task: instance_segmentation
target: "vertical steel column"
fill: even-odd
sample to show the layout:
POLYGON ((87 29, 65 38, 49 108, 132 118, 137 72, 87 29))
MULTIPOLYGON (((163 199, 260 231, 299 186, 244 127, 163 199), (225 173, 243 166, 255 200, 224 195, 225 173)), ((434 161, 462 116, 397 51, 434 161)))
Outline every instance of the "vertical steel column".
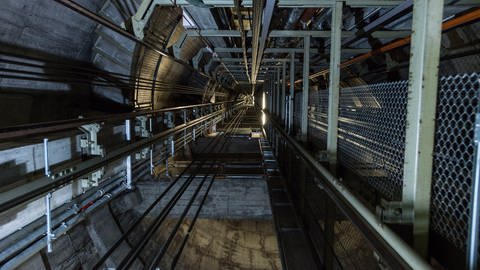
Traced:
POLYGON ((295 53, 292 52, 290 56, 290 76, 289 74, 290 80, 290 91, 289 102, 288 123, 288 129, 290 135, 293 130, 293 126, 294 100, 294 83, 295 62, 295 53))
MULTIPOLYGON (((46 230, 47 252, 51 253, 53 249, 52 248, 52 243, 55 236, 52 232, 51 219, 51 207, 50 200, 51 202, 52 193, 50 192, 46 194, 45 201, 45 206, 46 226, 46 230)), ((44 172, 45 176, 49 177, 51 176, 51 172, 49 166, 48 144, 48 138, 44 138, 43 140, 44 156, 44 167, 45 165, 44 172)))
POLYGON ((337 161, 337 146, 339 103, 340 59, 341 61, 341 42, 342 20, 342 14, 343 2, 336 2, 333 7, 332 14, 331 43, 330 50, 330 63, 329 84, 328 107, 328 123, 327 146, 327 153, 331 166, 334 167, 337 161))
POLYGON ((270 84, 270 88, 272 101, 272 116, 274 116, 276 111, 275 100, 275 90, 276 86, 275 84, 276 78, 276 73, 274 72, 272 72, 270 84))
POLYGON ((44 138, 43 140, 44 156, 44 172, 45 176, 49 177, 51 176, 51 172, 49 167, 49 163, 48 146, 48 138, 44 138))
POLYGON ((272 76, 273 77, 272 84, 272 96, 273 114, 271 115, 275 116, 277 111, 276 95, 277 95, 276 89, 277 87, 277 74, 274 69, 272 76))
MULTIPOLYGON (((187 130, 185 127, 183 134, 184 138, 183 139, 184 150, 186 150, 187 134, 187 130)), ((183 121, 185 126, 187 122, 187 114, 186 110, 183 110, 183 121)))
MULTIPOLYGON (((153 159, 154 153, 154 149, 155 145, 153 143, 150 147, 150 161, 149 159, 150 174, 153 175, 154 173, 154 163, 153 159)), ((153 120, 151 116, 149 119, 149 128, 150 136, 154 135, 153 134, 153 120)))
POLYGON ((310 47, 310 36, 304 36, 304 51, 303 74, 303 89, 302 96, 301 127, 301 139, 307 141, 308 125, 308 110, 309 88, 309 69, 310 47))
MULTIPOLYGON (((340 65, 341 55, 341 42, 343 2, 341 1, 336 1, 332 8, 330 59, 329 88, 328 103, 328 117, 327 140, 327 152, 331 169, 333 174, 336 175, 337 151, 338 120, 339 98, 340 65)), ((336 218, 336 208, 334 203, 328 198, 326 198, 325 209, 326 216, 325 227, 325 237, 328 244, 325 250, 325 269, 329 270, 334 268, 334 259, 335 255, 333 250, 335 243, 334 231, 336 218)))
POLYGON ((280 69, 278 66, 276 69, 276 101, 275 99, 276 107, 276 116, 279 117, 280 117, 281 106, 280 104, 281 102, 280 97, 281 99, 280 86, 281 79, 280 74, 280 69))
POLYGON ((285 110, 286 101, 285 103, 286 89, 286 62, 284 61, 282 65, 282 81, 281 79, 282 86, 281 93, 280 104, 281 108, 280 109, 280 113, 282 121, 285 125, 285 119, 286 119, 285 115, 286 109, 285 110))
MULTIPOLYGON (((126 158, 126 188, 128 189, 132 189, 132 156, 130 155, 129 154, 126 158)), ((132 140, 132 135, 131 133, 132 129, 131 125, 131 121, 132 120, 129 119, 125 120, 125 128, 126 140, 130 143, 132 140)))
POLYGON ((46 227, 47 233, 46 231, 47 247, 47 253, 51 253, 53 251, 52 247, 52 243, 54 238, 54 234, 52 233, 51 218, 51 199, 52 195, 50 192, 46 195, 45 199, 46 217, 46 227))
POLYGON ((273 115, 273 89, 272 76, 269 72, 268 77, 268 111, 270 115, 273 115))
POLYGON ((415 0, 413 10, 412 37, 409 70, 409 80, 405 155, 402 199, 407 211, 413 208, 410 214, 413 219, 413 225, 414 247, 418 253, 426 258, 428 251, 429 221, 432 171, 436 106, 438 79, 438 71, 441 36, 441 29, 444 0, 415 0))
POLYGON ((479 210, 480 202, 480 113, 477 113, 476 116, 474 136, 475 150, 475 161, 474 174, 472 186, 471 203, 470 202, 471 209, 469 226, 467 242, 467 270, 476 270, 478 266, 479 231, 480 225, 480 208, 479 210))

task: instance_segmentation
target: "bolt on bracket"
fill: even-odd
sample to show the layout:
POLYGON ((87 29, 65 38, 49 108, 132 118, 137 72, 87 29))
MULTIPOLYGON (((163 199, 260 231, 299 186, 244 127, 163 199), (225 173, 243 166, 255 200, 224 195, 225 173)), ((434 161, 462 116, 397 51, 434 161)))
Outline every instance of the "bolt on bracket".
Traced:
POLYGON ((84 151, 89 155, 99 156, 103 156, 104 152, 104 150, 102 146, 98 144, 98 139, 97 135, 101 128, 101 125, 96 123, 92 123, 94 124, 90 124, 82 125, 79 129, 85 133, 80 140, 80 146, 82 150, 83 151, 84 151))

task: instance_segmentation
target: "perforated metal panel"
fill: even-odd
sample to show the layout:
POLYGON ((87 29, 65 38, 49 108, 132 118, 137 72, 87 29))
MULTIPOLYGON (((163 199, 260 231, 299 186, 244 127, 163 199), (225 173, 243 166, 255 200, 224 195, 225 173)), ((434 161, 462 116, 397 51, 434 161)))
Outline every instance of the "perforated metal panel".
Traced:
POLYGON ((442 77, 439 86, 435 145, 434 154, 434 164, 432 198, 432 220, 431 225, 433 229, 459 249, 465 250, 466 246, 467 232, 470 215, 470 210, 469 206, 474 163, 474 131, 475 113, 479 112, 478 101, 480 90, 480 77, 478 73, 442 77))
POLYGON ((318 150, 322 150, 326 149, 327 136, 328 116, 328 90, 318 90, 310 93, 309 100, 308 127, 308 133, 309 141, 313 143, 318 150))
POLYGON ((387 200, 400 200, 402 187, 405 140, 405 129, 408 81, 400 81, 399 82, 383 83, 358 87, 344 88, 340 90, 339 118, 338 157, 340 163, 353 171, 365 180, 387 200))

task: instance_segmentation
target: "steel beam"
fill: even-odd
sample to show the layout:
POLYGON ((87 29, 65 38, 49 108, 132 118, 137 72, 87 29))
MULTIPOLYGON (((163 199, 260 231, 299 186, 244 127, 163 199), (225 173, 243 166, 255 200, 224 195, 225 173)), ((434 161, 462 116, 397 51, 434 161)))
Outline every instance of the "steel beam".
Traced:
POLYGON ((285 120, 285 107, 286 101, 285 103, 286 89, 286 62, 283 62, 282 68, 281 83, 281 88, 280 107, 280 115, 283 123, 285 120))
MULTIPOLYGON (((305 50, 302 48, 267 48, 264 50, 264 54, 268 54, 289 53, 304 53, 305 50)), ((360 54, 364 53, 369 52, 372 50, 368 48, 346 48, 342 50, 342 53, 347 54, 360 54)), ((242 49, 240 48, 216 48, 214 49, 215 53, 242 53, 242 49)), ((318 49, 310 49, 309 52, 311 54, 316 54, 318 53, 318 49)), ((253 51, 250 49, 246 51, 250 53, 253 51)), ((223 58, 216 58, 222 61, 223 61, 223 58)), ((231 58, 224 58, 227 59, 233 59, 231 58)))
POLYGON ((290 72, 289 76, 290 82, 290 89, 289 102, 288 123, 288 129, 290 135, 293 130, 293 110, 294 94, 294 90, 295 82, 294 84, 295 64, 295 53, 291 53, 290 56, 290 72))
POLYGON ((281 107, 280 103, 281 101, 280 85, 281 81, 281 72, 279 67, 276 71, 276 108, 276 116, 279 117, 280 117, 281 107))
MULTIPOLYGON (((328 113, 327 142, 327 153, 331 166, 334 167, 337 162, 337 147, 338 127, 339 93, 340 69, 341 47, 342 16, 343 2, 337 2, 333 8, 332 13, 332 38, 331 36, 332 43, 330 49, 330 69, 329 78, 328 113)), ((308 80, 308 77, 304 78, 304 80, 308 80)))
MULTIPOLYGON (((212 61, 219 62, 223 61, 223 62, 227 63, 230 62, 239 63, 243 63, 245 59, 241 58, 212 58, 212 61)), ((289 58, 283 58, 285 59, 279 58, 280 59, 272 58, 264 58, 263 60, 262 58, 262 63, 279 62, 289 62, 292 60, 289 58)), ((252 58, 248 58, 250 59, 247 59, 248 63, 251 63, 252 58)), ((296 58, 295 62, 299 62, 298 58, 297 60, 296 58)))
MULTIPOLYGON (((331 7, 335 4, 335 0, 278 0, 278 7, 293 8, 293 7, 314 8, 324 7, 326 8, 331 7)), ((395 6, 400 4, 404 1, 398 0, 347 0, 345 4, 356 7, 384 7, 395 6)), ((204 0, 202 4, 206 7, 226 7, 231 8, 235 7, 234 0, 204 0)), ((159 0, 155 2, 160 5, 167 6, 172 6, 176 5, 181 6, 191 6, 195 5, 192 1, 186 0, 178 0, 174 1, 168 0, 159 0)), ((253 0, 246 0, 242 2, 242 7, 253 7, 253 0)))
MULTIPOLYGON (((272 30, 269 34, 268 38, 289 38, 287 37, 296 38, 310 36, 316 38, 331 38, 331 31, 325 30, 272 30)), ((241 37, 241 31, 235 30, 225 30, 206 29, 202 30, 185 30, 186 35, 189 37, 241 37)), ((410 35, 412 31, 406 30, 387 30, 385 31, 378 31, 372 32, 372 37, 377 38, 402 38, 410 35)), ((358 33, 355 31, 342 31, 342 38, 349 38, 354 37, 358 33)), ((246 37, 252 37, 252 31, 248 31, 246 34, 246 37)))
POLYGON ((303 89, 302 98, 301 129, 301 136, 302 140, 307 140, 308 126, 308 110, 309 88, 309 82, 308 78, 309 74, 310 47, 310 36, 306 36, 304 39, 304 45, 303 74, 303 89))
POLYGON ((403 182, 402 203, 406 209, 412 208, 414 247, 422 256, 426 257, 428 253, 428 247, 431 185, 433 156, 436 104, 437 97, 438 75, 443 9, 443 0, 415 0, 413 9, 412 40, 410 58, 406 137, 405 146, 405 155, 403 173, 403 182))
POLYGON ((257 74, 259 70, 263 56, 266 42, 269 34, 268 30, 269 30, 270 25, 273 13, 273 10, 275 6, 275 0, 266 0, 265 6, 262 13, 262 21, 261 28, 262 26, 261 34, 259 37, 258 44, 253 44, 253 54, 252 58, 254 58, 252 64, 252 83, 255 83, 256 81, 257 74))

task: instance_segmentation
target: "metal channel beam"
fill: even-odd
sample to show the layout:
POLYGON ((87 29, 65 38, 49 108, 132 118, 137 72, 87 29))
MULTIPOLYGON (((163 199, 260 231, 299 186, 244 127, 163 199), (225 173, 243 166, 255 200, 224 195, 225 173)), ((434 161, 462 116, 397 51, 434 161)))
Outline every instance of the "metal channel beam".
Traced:
POLYGON ((294 79, 295 69, 295 53, 291 53, 290 56, 290 70, 289 74, 290 86, 289 103, 288 122, 288 130, 290 135, 293 130, 293 116, 294 92, 295 82, 294 84, 295 77, 294 79))
POLYGON ((412 208, 414 247, 421 255, 426 257, 428 253, 428 247, 431 187, 435 122, 438 76, 443 9, 443 0, 415 0, 413 10, 412 39, 409 75, 409 82, 407 112, 407 121, 403 175, 403 183, 402 202, 407 210, 412 208))
MULTIPOLYGON (((241 58, 212 58, 212 61, 219 62, 221 62, 222 61, 226 63, 230 62, 239 63, 243 63, 245 59, 241 58)), ((283 58, 285 59, 279 58, 264 58, 263 60, 262 58, 262 63, 281 62, 289 62, 292 60, 289 58, 283 58)), ((253 59, 247 59, 248 63, 251 63, 251 60, 253 59)), ((299 62, 298 58, 297 60, 296 58, 295 62, 299 62)))
MULTIPOLYGON (((292 8, 296 7, 296 8, 300 7, 307 8, 329 7, 334 6, 335 0, 279 0, 278 3, 278 7, 292 8)), ((400 4, 404 1, 398 0, 347 0, 345 4, 356 7, 384 7, 395 6, 400 4)), ((234 0, 204 0, 202 4, 206 7, 228 7, 232 8, 235 7, 234 0)), ((181 6, 191 6, 195 5, 192 1, 186 0, 179 0, 175 1, 167 0, 159 0, 155 2, 159 4, 159 5, 170 6, 176 5, 181 6)), ((242 7, 252 7, 253 0, 242 1, 242 7)))
MULTIPOLYGON (((333 168, 337 162, 337 148, 339 104, 340 78, 340 70, 341 46, 342 16, 343 2, 337 2, 333 8, 332 13, 332 38, 331 36, 332 43, 330 49, 330 65, 329 84, 328 107, 327 148, 327 152, 330 163, 333 168)), ((308 81, 308 77, 303 79, 308 81)))
MULTIPOLYGON (((317 38, 331 38, 331 31, 317 30, 272 30, 269 34, 269 38, 275 38, 302 37, 309 36, 317 38)), ((186 30, 185 32, 188 37, 241 37, 241 31, 235 30, 224 30, 207 29, 203 30, 186 30)), ((392 30, 388 31, 376 31, 372 33, 372 37, 377 38, 402 38, 407 36, 411 34, 411 31, 407 30, 392 30)), ((350 38, 356 36, 357 32, 353 31, 342 31, 342 38, 350 38)), ((247 37, 252 37, 252 31, 248 31, 246 34, 247 37)))
POLYGON ((301 127, 301 136, 302 140, 307 140, 308 128, 308 110, 309 88, 309 79, 308 81, 310 63, 309 65, 310 55, 310 36, 306 36, 304 39, 304 45, 303 74, 303 91, 302 96, 301 127))
MULTIPOLYGON (((266 48, 263 54, 291 53, 304 53, 305 50, 302 48, 266 48)), ((347 54, 360 54, 371 51, 371 49, 367 48, 346 48, 342 50, 342 53, 347 54)), ((216 48, 214 49, 215 53, 242 53, 242 49, 240 48, 216 48)), ((318 53, 318 49, 312 49, 312 47, 309 51, 312 55, 318 53)), ((250 49, 246 51, 250 53, 253 51, 250 49)), ((224 58, 216 58, 223 61, 224 58)), ((228 59, 232 59, 230 58, 225 58, 228 59)))
POLYGON ((281 105, 280 112, 282 122, 285 122, 286 117, 285 116, 285 107, 286 101, 285 103, 286 89, 286 62, 283 62, 282 66, 281 85, 281 90, 280 107, 281 105))
POLYGON ((273 13, 273 10, 275 6, 275 0, 266 0, 265 6, 263 9, 262 16, 261 33, 259 37, 258 44, 253 44, 253 63, 251 71, 252 71, 252 82, 255 83, 256 81, 257 74, 259 70, 263 56, 266 42, 269 34, 269 29, 273 13))

